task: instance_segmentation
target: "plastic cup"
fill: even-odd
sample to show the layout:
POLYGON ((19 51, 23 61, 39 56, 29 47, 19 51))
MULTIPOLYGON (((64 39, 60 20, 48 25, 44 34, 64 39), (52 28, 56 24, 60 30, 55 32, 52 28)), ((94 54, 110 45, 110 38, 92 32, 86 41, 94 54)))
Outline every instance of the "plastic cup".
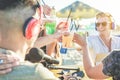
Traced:
POLYGON ((56 30, 56 22, 47 22, 45 25, 46 29, 46 33, 49 34, 54 34, 54 33, 56 30))
POLYGON ((63 35, 62 38, 62 46, 68 48, 69 48, 73 47, 73 33, 68 34, 70 35, 63 35))

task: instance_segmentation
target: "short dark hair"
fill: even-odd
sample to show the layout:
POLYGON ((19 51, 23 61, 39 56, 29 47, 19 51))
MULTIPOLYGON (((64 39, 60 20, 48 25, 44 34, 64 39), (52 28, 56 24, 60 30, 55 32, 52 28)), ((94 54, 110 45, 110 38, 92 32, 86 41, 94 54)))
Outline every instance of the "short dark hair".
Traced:
POLYGON ((36 0, 0 0, 0 10, 7 10, 15 8, 21 6, 25 7, 28 6, 34 6, 36 4, 35 1, 36 0))
POLYGON ((38 4, 37 0, 0 0, 0 17, 2 20, 0 23, 1 25, 2 23, 1 27, 7 27, 11 29, 10 27, 14 28, 12 27, 14 27, 13 24, 15 25, 16 24, 19 28, 23 28, 21 27, 23 26, 25 21, 30 17, 31 17, 36 13, 36 9, 38 4))

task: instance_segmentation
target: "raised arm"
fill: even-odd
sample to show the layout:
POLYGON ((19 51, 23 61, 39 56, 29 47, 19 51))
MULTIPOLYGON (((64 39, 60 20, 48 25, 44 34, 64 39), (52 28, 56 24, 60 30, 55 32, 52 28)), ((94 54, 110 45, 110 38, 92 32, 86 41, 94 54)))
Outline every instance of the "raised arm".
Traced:
POLYGON ((83 60, 84 68, 86 73, 89 78, 98 79, 105 79, 108 77, 104 75, 102 71, 103 69, 103 64, 101 63, 98 65, 97 66, 95 65, 94 64, 89 53, 89 49, 88 49, 86 41, 83 37, 78 34, 75 33, 74 36, 74 42, 75 42, 79 45, 80 45, 83 51, 83 60))

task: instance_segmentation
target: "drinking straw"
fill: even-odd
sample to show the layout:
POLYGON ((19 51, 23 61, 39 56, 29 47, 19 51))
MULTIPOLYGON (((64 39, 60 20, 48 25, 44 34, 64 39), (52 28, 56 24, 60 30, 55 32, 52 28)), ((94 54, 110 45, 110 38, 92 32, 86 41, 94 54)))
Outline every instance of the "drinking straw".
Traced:
POLYGON ((72 10, 72 7, 69 12, 69 14, 66 21, 65 26, 66 26, 71 14, 72 10))
POLYGON ((69 12, 69 14, 67 18, 66 23, 66 25, 70 17, 72 11, 72 7, 69 12))
POLYGON ((47 4, 43 1, 45 0, 42 0, 43 4, 45 5, 47 4))
MULTIPOLYGON (((43 1, 45 0, 42 0, 42 2, 45 6, 47 4, 43 1)), ((46 16, 44 12, 43 13, 43 14, 46 19, 46 16)))

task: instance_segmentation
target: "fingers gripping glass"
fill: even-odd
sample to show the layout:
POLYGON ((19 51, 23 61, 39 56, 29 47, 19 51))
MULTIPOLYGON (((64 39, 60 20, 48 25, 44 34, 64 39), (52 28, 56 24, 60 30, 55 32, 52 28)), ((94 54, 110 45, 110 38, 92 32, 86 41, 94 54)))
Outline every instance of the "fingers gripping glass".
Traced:
POLYGON ((106 25, 111 23, 106 22, 102 22, 100 23, 96 23, 96 27, 99 27, 101 24, 104 28, 104 26, 108 26, 106 25))

